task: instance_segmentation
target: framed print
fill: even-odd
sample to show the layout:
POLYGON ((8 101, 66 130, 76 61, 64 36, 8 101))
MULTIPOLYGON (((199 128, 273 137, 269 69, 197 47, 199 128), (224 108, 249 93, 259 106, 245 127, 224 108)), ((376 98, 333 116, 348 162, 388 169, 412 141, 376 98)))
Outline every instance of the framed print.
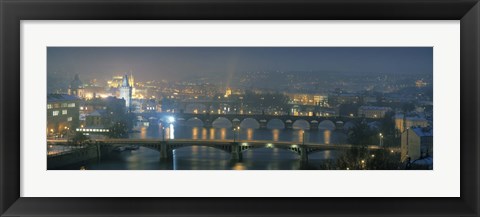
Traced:
POLYGON ((389 2, 339 1, 268 1, 256 2, 207 1, 189 2, 149 1, 2 1, 1 6, 1 135, 1 216, 102 215, 161 216, 168 215, 300 215, 419 215, 478 216, 478 101, 479 5, 477 1, 393 1, 389 2))

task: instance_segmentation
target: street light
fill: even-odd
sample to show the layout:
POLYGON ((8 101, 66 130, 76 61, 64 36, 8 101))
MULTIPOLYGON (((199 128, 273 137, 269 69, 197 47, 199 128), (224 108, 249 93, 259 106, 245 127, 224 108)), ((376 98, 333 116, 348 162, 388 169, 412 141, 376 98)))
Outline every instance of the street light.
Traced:
POLYGON ((238 127, 233 127, 233 141, 235 144, 236 140, 236 132, 240 130, 240 126, 236 126, 238 127))
POLYGON ((302 134, 302 145, 304 145, 305 137, 305 130, 301 130, 302 134))
POLYGON ((165 128, 162 123, 162 141, 165 142, 165 128))
POLYGON ((379 146, 383 146, 383 137, 382 133, 379 133, 379 139, 380 137, 379 146))

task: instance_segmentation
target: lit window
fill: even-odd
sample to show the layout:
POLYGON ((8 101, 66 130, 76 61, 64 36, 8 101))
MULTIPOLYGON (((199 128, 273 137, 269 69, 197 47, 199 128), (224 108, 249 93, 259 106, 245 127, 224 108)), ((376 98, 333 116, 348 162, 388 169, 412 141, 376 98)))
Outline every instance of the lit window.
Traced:
POLYGON ((52 104, 47 104, 47 109, 52 109, 53 108, 52 104))
POLYGON ((67 120, 68 121, 70 122, 74 119, 72 117, 68 117, 67 120))
POLYGON ((62 110, 62 115, 66 115, 67 114, 67 110, 62 110))
POLYGON ((61 106, 63 108, 67 107, 67 103, 62 103, 61 106))
POLYGON ((60 111, 53 111, 53 116, 58 116, 59 112, 60 111))
POLYGON ((83 107, 81 105, 80 110, 83 110, 83 107))
POLYGON ((69 102, 68 107, 75 107, 75 103, 70 103, 69 102))

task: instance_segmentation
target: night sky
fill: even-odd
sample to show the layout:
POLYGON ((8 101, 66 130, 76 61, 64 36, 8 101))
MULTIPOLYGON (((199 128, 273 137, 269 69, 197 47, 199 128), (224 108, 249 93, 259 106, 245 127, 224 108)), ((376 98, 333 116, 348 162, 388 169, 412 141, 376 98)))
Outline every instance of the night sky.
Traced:
POLYGON ((177 80, 200 73, 226 75, 249 71, 317 71, 344 72, 367 73, 371 72, 391 74, 391 73, 428 74, 433 74, 433 47, 400 47, 378 48, 344 47, 346 48, 332 47, 328 48, 324 47, 147 47, 48 47, 47 52, 47 73, 72 75, 77 73, 85 77, 96 77, 100 79, 107 79, 114 75, 118 75, 132 71, 137 81, 158 80, 162 79, 177 80))

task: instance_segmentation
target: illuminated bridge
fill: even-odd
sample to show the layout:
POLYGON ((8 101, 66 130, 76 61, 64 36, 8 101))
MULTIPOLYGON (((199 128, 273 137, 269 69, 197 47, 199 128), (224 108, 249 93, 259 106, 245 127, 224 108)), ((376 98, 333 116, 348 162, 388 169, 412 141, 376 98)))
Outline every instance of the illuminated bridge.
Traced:
POLYGON ((234 126, 239 126, 241 122, 248 119, 256 121, 259 125, 260 128, 266 128, 268 123, 273 120, 280 121, 283 123, 286 129, 291 129, 296 121, 302 121, 307 122, 310 130, 316 130, 320 127, 326 127, 329 129, 340 129, 352 127, 361 121, 373 122, 379 119, 376 119, 359 117, 337 116, 302 116, 280 115, 245 114, 208 114, 210 113, 202 114, 180 113, 167 114, 151 113, 139 113, 138 116, 142 116, 147 119, 151 117, 155 117, 159 120, 165 119, 166 116, 170 116, 175 117, 176 122, 179 124, 183 124, 187 121, 192 120, 200 120, 203 124, 204 127, 212 127, 213 122, 220 119, 227 120, 234 126))
MULTIPOLYGON (((315 152, 329 150, 348 150, 355 146, 348 144, 329 144, 307 143, 301 144, 293 142, 281 141, 249 140, 245 140, 234 142, 231 140, 203 140, 181 139, 168 140, 164 141, 160 139, 98 139, 92 140, 97 147, 104 146, 116 147, 130 145, 136 145, 159 151, 160 153, 160 159, 171 159, 174 149, 192 146, 203 146, 215 148, 231 154, 231 160, 241 160, 243 151, 259 148, 275 148, 287 150, 295 153, 300 156, 302 161, 308 161, 308 155, 315 152)), ((68 141, 66 140, 48 140, 47 145, 67 145, 68 141)), ((379 146, 368 146, 369 150, 383 149, 379 146)))

